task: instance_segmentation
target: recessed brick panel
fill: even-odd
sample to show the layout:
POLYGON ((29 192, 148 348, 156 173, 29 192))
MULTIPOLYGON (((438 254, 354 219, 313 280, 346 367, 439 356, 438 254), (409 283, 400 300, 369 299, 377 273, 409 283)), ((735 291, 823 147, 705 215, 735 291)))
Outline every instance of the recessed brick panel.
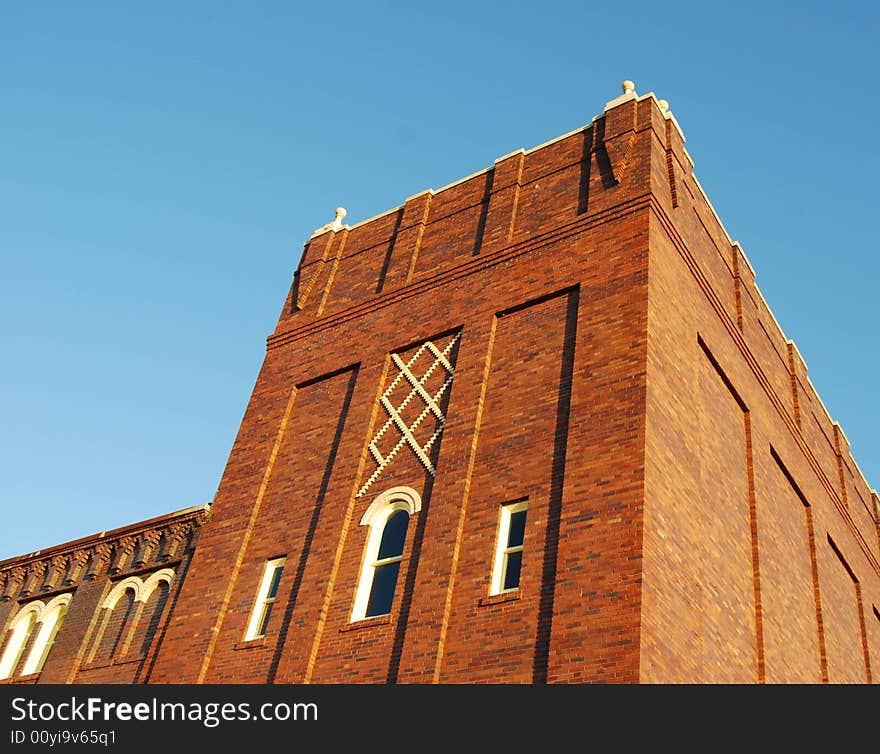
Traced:
POLYGON ((808 508, 775 457, 767 453, 756 459, 758 537, 760 545, 761 588, 767 683, 821 683, 822 677, 818 619, 812 567, 813 557, 810 540, 810 518, 808 508))

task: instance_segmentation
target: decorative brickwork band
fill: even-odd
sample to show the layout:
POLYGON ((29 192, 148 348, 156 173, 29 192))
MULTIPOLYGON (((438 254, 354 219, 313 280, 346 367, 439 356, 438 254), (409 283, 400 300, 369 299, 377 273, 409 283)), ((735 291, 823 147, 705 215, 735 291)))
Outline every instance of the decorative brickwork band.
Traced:
POLYGON ((126 562, 128 557, 134 549, 135 543, 133 539, 129 538, 123 538, 112 546, 112 554, 109 561, 109 574, 115 575, 121 572, 126 562))
POLYGON ((24 577, 24 569, 19 567, 6 574, 3 591, 0 595, 0 601, 4 602, 8 601, 14 597, 24 577))
POLYGON ((65 574, 62 583, 66 586, 76 583, 88 561, 88 552, 83 550, 78 550, 69 557, 65 574))
POLYGON ((46 570, 41 589, 43 591, 50 591, 56 588, 59 582, 61 577, 67 570, 68 555, 58 555, 50 561, 46 570))
POLYGON ((111 553, 111 549, 109 545, 102 543, 94 548, 89 557, 87 568, 85 575, 85 580, 94 580, 98 575, 111 553))
POLYGON ((153 530, 146 533, 138 538, 136 546, 133 555, 133 565, 138 568, 144 566, 151 558, 159 542, 161 535, 159 531, 153 530))
POLYGON ((46 562, 35 562, 28 566, 25 578, 20 592, 21 596, 29 596, 38 589, 42 582, 43 577, 48 565, 46 562))

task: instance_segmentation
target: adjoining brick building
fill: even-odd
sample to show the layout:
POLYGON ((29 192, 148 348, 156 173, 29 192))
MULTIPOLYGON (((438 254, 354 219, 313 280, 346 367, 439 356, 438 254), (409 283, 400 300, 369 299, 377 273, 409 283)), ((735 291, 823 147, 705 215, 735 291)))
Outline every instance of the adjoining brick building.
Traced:
POLYGON ((201 507, 0 563, 1 676, 8 682, 259 683, 568 683, 591 682, 871 683, 880 676, 880 531, 877 493, 870 489, 809 379, 805 364, 770 312, 743 251, 726 233, 695 177, 680 128, 665 102, 625 87, 591 123, 540 146, 501 157, 489 168, 437 191, 425 190, 384 214, 348 227, 342 210, 307 241, 211 508, 201 507))
POLYGON ((0 562, 0 624, 5 628, 0 647, 0 683, 138 683, 147 678, 164 630, 172 614, 175 597, 186 570, 201 526, 209 514, 209 505, 194 507, 0 562))

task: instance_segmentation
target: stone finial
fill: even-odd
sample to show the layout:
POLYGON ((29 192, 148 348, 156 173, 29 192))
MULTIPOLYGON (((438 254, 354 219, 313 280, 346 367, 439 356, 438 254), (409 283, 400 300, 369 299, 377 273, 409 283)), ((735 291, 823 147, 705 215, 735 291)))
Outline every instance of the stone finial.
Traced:
POLYGON ((662 100, 658 100, 658 105, 663 113, 667 113, 669 110, 669 102, 664 99, 660 99, 662 100))
POLYGON ((626 80, 622 82, 622 94, 605 104, 605 110, 612 108, 625 102, 631 101, 637 97, 634 82, 630 80, 626 80))
POLYGON ((340 229, 343 227, 342 222, 347 213, 346 209, 342 207, 337 207, 335 211, 335 217, 333 221, 322 226, 313 231, 312 236, 322 233, 329 230, 335 231, 340 229))

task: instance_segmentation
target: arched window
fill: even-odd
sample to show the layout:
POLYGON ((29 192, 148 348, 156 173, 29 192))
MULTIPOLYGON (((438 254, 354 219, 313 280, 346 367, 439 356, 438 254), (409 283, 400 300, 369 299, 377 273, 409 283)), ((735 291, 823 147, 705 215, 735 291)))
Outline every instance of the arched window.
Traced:
POLYGON ((370 526, 351 620, 355 621, 390 613, 401 565, 410 517, 422 508, 419 494, 407 487, 397 487, 384 492, 371 503, 361 520, 360 524, 370 526))
POLYGON ((41 626, 22 670, 23 675, 40 672, 53 645, 57 634, 66 615, 71 595, 62 595, 63 599, 57 599, 50 602, 46 607, 41 618, 41 626))
POLYGON ((36 622, 37 611, 32 609, 24 608, 16 617, 10 628, 9 638, 4 652, 0 661, 0 679, 4 679, 13 675, 36 622))
POLYGON ((138 576, 130 576, 116 583, 102 603, 103 613, 101 622, 86 662, 90 664, 104 665, 128 659, 136 659, 141 656, 151 626, 158 622, 167 600, 167 590, 174 577, 173 569, 166 568, 155 572, 143 580, 138 576), (132 647, 136 653, 135 657, 128 656, 132 647), (158 588, 158 599, 150 600, 158 588))
POLYGON ((53 645, 55 638, 67 611, 72 596, 70 593, 57 596, 47 603, 38 600, 25 604, 10 624, 8 641, 0 661, 0 680, 19 674, 26 675, 40 672, 53 645), (29 641, 31 645, 20 671, 16 673, 29 641))
POLYGON ((158 582, 150 595, 144 604, 144 612, 136 630, 131 646, 136 657, 144 656, 151 648, 170 594, 170 582, 163 580, 158 582))
POLYGON ((127 648, 126 640, 134 625, 140 603, 137 599, 139 590, 130 585, 116 597, 112 608, 109 608, 106 614, 107 621, 103 633, 101 644, 98 651, 97 659, 100 664, 107 664, 125 655, 127 648))

